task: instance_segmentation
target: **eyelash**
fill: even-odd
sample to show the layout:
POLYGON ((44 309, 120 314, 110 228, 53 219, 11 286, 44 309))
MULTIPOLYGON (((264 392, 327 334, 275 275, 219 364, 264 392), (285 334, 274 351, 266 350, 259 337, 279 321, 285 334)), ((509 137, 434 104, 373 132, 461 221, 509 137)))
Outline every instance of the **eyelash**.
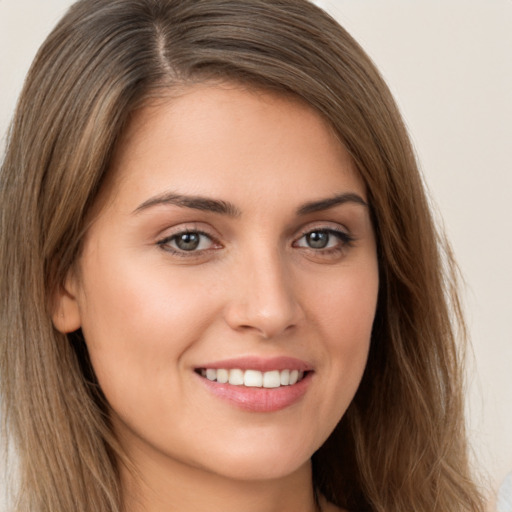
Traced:
MULTIPOLYGON (((355 239, 348 233, 340 229, 330 227, 328 228, 314 228, 303 231, 300 237, 295 240, 292 245, 294 247, 300 247, 316 254, 325 256, 336 255, 352 246, 355 239), (298 242, 308 235, 312 235, 314 233, 321 234, 325 234, 336 237, 339 242, 335 247, 321 248, 316 248, 298 245, 298 242)), ((197 235, 208 238, 213 246, 218 245, 212 249, 223 247, 213 236, 201 230, 195 229, 186 229, 166 237, 156 243, 163 250, 179 257, 194 257, 211 250, 211 248, 197 250, 197 249, 188 250, 172 247, 168 245, 174 242, 180 237, 187 235, 197 235)))
POLYGON ((313 252, 318 255, 325 256, 333 256, 337 255, 353 245, 355 238, 345 231, 331 227, 325 228, 324 226, 319 228, 314 228, 304 231, 300 237, 292 244, 297 247, 298 242, 305 237, 314 233, 321 234, 325 234, 336 237, 339 242, 336 246, 324 248, 302 247, 305 249, 313 252))
POLYGON ((181 237, 188 235, 198 235, 201 237, 205 237, 209 239, 213 245, 217 245, 221 248, 221 244, 213 237, 209 234, 201 230, 195 229, 186 229, 159 240, 157 243, 163 250, 179 257, 193 257, 203 253, 212 249, 191 250, 189 251, 183 249, 171 247, 169 244, 181 237))

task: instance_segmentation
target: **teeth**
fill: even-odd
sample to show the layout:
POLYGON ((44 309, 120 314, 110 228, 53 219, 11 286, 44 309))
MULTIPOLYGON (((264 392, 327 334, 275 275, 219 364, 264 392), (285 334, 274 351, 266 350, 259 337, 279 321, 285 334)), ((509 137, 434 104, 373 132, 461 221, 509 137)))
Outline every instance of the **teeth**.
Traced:
POLYGON ((223 369, 218 369, 220 370, 216 370, 217 377, 216 378, 217 382, 222 383, 227 383, 229 379, 229 375, 228 371, 223 369))
POLYGON ((233 369, 229 371, 229 384, 234 385, 243 385, 244 383, 244 373, 242 370, 238 369, 233 369))
POLYGON ((280 372, 278 371, 268 371, 270 372, 265 372, 263 376, 263 387, 268 388, 275 388, 280 387, 280 372))
POLYGON ((211 381, 216 381, 220 383, 228 383, 232 385, 252 387, 277 388, 283 386, 293 385, 300 381, 305 376, 303 371, 285 369, 281 371, 276 370, 272 371, 262 372, 255 370, 248 370, 244 371, 240 369, 233 369, 229 370, 223 369, 209 369, 201 369, 200 374, 204 377, 211 381))
POLYGON ((248 387, 262 387, 263 385, 263 376, 261 372, 252 370, 247 370, 244 374, 244 385, 248 387))

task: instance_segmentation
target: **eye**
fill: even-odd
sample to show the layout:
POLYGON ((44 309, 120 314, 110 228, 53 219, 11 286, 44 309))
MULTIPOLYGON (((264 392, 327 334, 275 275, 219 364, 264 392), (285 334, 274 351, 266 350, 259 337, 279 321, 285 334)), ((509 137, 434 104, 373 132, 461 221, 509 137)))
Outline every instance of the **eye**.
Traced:
POLYGON ((188 230, 174 234, 159 241, 158 244, 160 246, 165 250, 176 253, 197 252, 210 249, 215 246, 215 244, 211 237, 205 233, 200 231, 190 231, 188 230))
POLYGON ((342 249, 353 241, 352 237, 345 232, 332 229, 315 229, 303 234, 294 244, 295 247, 301 247, 316 250, 331 250, 342 249))

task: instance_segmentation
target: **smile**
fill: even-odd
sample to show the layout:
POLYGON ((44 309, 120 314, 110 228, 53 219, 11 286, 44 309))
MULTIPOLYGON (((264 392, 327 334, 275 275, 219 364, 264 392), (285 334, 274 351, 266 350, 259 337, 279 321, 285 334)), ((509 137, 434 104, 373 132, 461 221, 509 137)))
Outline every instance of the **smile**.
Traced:
POLYGON ((209 361, 197 365, 194 370, 201 383, 211 394, 244 411, 263 413, 276 412, 287 408, 301 401, 314 380, 316 369, 313 364, 304 360, 285 356, 267 358, 255 356, 248 356, 216 361, 209 361))
POLYGON ((243 370, 238 368, 226 369, 201 368, 198 372, 201 376, 207 379, 218 383, 257 388, 279 388, 285 386, 292 386, 299 382, 304 378, 305 372, 301 370, 293 369, 273 370, 264 372, 252 369, 243 370))

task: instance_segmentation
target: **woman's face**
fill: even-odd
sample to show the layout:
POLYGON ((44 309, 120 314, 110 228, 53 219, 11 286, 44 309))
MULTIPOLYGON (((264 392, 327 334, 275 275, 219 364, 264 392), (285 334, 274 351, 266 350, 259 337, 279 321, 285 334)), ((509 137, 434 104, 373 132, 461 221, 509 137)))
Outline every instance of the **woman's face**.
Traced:
POLYGON ((186 466, 237 479, 278 478, 306 466, 313 452, 325 441, 348 407, 356 391, 366 363, 378 292, 376 248, 364 186, 348 155, 321 117, 311 108, 295 100, 233 86, 197 85, 167 102, 145 107, 136 114, 118 148, 97 216, 87 234, 76 272, 69 275, 54 317, 55 325, 65 332, 81 327, 99 383, 112 409, 114 427, 129 455, 140 465, 186 466))

